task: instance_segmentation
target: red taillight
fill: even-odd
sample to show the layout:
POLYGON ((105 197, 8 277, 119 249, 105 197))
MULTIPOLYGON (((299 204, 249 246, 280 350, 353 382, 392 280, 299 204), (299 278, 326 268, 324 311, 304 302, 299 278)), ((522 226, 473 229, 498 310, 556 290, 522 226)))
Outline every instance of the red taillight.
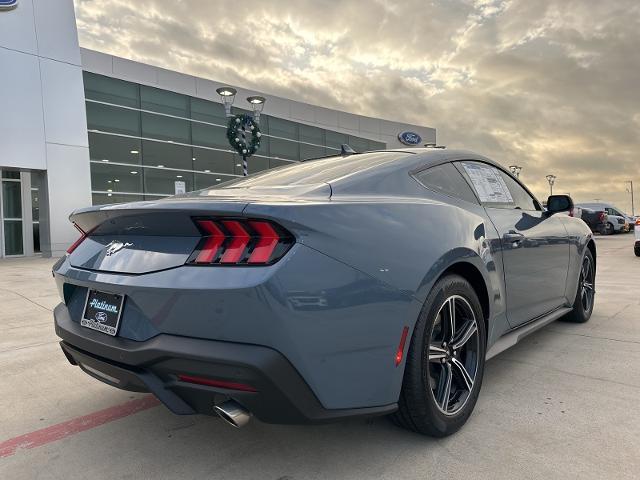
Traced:
POLYGON ((294 242, 293 236, 280 226, 270 221, 251 219, 219 218, 198 218, 194 220, 202 234, 202 239, 189 259, 187 263, 201 265, 259 265, 272 264, 283 256, 294 242))
POLYGON ((196 263, 209 263, 215 260, 217 252, 222 245, 225 239, 225 235, 216 225, 212 220, 199 220, 197 223, 207 235, 203 244, 194 261, 196 263))
POLYGON ((251 238, 239 221, 223 221, 222 223, 229 232, 231 241, 225 250, 219 263, 236 263, 240 260, 248 245, 251 238))
POLYGON ((234 390, 249 392, 258 392, 255 388, 249 385, 241 383, 206 378, 180 374, 178 377, 179 380, 184 382, 213 387, 234 390))
POLYGON ((399 343, 395 358, 395 367, 399 366, 402 361, 404 352, 405 345, 408 333, 408 326, 404 326, 401 336, 400 343, 399 343))
POLYGON ((67 254, 71 254, 86 238, 88 234, 88 233, 83 231, 78 225, 74 223, 74 227, 79 231, 81 235, 67 250, 67 254))
POLYGON ((599 219, 599 221, 605 221, 605 214, 604 212, 600 212, 598 217, 599 219))
POLYGON ((280 239, 279 235, 268 222, 253 221, 249 222, 252 228, 260 235, 259 239, 254 248, 248 261, 250 263, 263 263, 268 262, 280 239))

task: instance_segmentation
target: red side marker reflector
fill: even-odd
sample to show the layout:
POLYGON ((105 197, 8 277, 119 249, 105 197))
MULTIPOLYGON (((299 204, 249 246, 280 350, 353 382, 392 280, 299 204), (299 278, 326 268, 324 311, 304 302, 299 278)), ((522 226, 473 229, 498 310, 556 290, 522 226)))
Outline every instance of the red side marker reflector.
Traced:
POLYGON ((250 392, 258 392, 255 388, 249 385, 240 383, 232 382, 221 380, 217 380, 181 374, 177 376, 179 380, 184 382, 207 386, 241 391, 250 392))
POLYGON ((238 221, 222 221, 224 227, 231 233, 232 241, 226 249, 219 263, 237 263, 242 257, 242 255, 250 240, 250 236, 238 221))
POLYGON ((408 333, 408 326, 405 326, 403 329, 399 345, 396 353, 395 360, 395 367, 399 366, 402 361, 403 358, 405 345, 408 333))
POLYGON ((248 260, 248 263, 266 263, 268 262, 280 239, 278 234, 269 223, 258 221, 250 221, 250 226, 258 233, 260 237, 251 255, 248 260))
POLYGON ((80 232, 81 236, 67 249, 67 253, 70 254, 85 240, 88 234, 88 233, 84 232, 78 225, 74 223, 74 227, 80 232))
POLYGON ((212 220, 199 220, 198 223, 201 228, 209 235, 205 242, 205 243, 195 259, 195 263, 211 263, 215 258, 219 248, 221 247, 225 239, 225 235, 216 225, 212 220))

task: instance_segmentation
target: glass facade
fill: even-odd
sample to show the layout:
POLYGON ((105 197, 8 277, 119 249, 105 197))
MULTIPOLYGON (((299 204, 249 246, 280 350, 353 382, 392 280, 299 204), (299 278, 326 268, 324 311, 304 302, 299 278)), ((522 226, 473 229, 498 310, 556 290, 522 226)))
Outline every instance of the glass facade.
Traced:
MULTIPOLYGON (((98 204, 155 199, 174 194, 183 181, 187 191, 204 188, 242 175, 241 156, 230 150, 226 136, 226 120, 223 106, 219 103, 95 74, 84 72, 84 80, 89 138, 93 203, 98 204)), ((260 127, 263 134, 260 149, 247 162, 251 173, 310 158, 339 153, 341 144, 348 143, 358 151, 385 149, 384 143, 297 123, 263 114, 260 118, 260 127)), ((233 113, 244 113, 242 109, 233 108, 233 113)))

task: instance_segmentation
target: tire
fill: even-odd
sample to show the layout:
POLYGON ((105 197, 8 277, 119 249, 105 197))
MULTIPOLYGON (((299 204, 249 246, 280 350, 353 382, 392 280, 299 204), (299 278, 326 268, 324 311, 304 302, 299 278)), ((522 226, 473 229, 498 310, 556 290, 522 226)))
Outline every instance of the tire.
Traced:
POLYGON ((611 235, 615 233, 615 229, 612 223, 611 222, 607 222, 604 233, 606 235, 611 235))
POLYGON ((402 388, 398 404, 400 408, 390 417, 394 423, 406 429, 426 435, 444 437, 452 434, 463 426, 473 411, 480 391, 484 371, 486 340, 485 323, 480 302, 471 284, 460 275, 447 275, 437 282, 427 298, 415 327, 408 350, 402 388), (451 323, 449 319, 452 305, 454 313, 453 334, 449 333, 451 323), (448 348, 441 348, 451 337, 448 348), (465 335, 472 331, 475 321, 475 332, 465 335))
POLYGON ((587 248, 586 252, 582 260, 581 268, 578 281, 578 286, 573 306, 573 310, 563 318, 563 320, 576 323, 584 323, 588 321, 592 314, 595 301, 595 263, 591 251, 587 248), (585 262, 588 262, 589 273, 586 275, 590 278, 585 279, 585 262), (585 293, 590 297, 590 301, 585 306, 585 293))
POLYGON ((640 257, 640 246, 635 246, 634 249, 635 256, 640 257))

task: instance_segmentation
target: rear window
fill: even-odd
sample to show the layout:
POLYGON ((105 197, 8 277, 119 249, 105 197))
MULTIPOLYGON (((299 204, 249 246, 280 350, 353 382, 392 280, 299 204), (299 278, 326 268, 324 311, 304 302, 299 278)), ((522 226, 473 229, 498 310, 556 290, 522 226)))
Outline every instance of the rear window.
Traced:
MULTIPOLYGON (((214 186, 212 189, 286 186, 315 184, 329 182, 345 176, 363 171, 407 156, 407 152, 374 152, 347 156, 339 156, 299 162, 266 171, 253 175, 214 186)), ((247 161, 251 163, 251 157, 247 161)))

